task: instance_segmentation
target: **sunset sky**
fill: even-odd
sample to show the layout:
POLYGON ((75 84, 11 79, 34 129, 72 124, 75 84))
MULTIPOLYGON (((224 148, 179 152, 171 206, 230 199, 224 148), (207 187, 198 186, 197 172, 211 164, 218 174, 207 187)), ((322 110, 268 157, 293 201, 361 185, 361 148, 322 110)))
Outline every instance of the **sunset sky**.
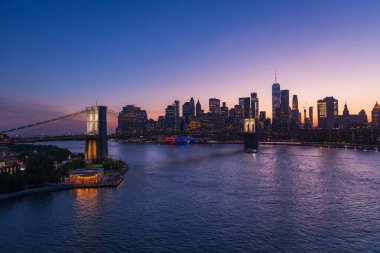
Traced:
POLYGON ((351 112, 356 114, 363 108, 370 117, 371 109, 380 96, 380 0, 350 1, 346 0, 308 1, 253 1, 139 1, 36 1, 0 0, 0 129, 19 125, 82 110, 87 106, 97 103, 106 105, 113 110, 120 111, 122 106, 134 104, 147 110, 149 118, 164 114, 165 107, 176 99, 180 100, 181 105, 192 97, 199 99, 204 109, 208 110, 208 98, 215 97, 227 102, 228 107, 238 103, 238 98, 248 96, 252 92, 258 92, 261 110, 265 110, 271 117, 271 88, 276 70, 281 88, 290 90, 290 95, 297 94, 300 108, 314 106, 316 114, 316 101, 327 96, 338 98, 340 114, 346 101, 351 112))

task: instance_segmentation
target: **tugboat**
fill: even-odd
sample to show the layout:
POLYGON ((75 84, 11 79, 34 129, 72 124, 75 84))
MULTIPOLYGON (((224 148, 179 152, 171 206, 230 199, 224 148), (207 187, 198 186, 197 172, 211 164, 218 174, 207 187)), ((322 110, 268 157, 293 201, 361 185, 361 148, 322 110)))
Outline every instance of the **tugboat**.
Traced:
POLYGON ((244 148, 246 152, 251 154, 253 153, 257 153, 258 147, 258 139, 256 129, 255 119, 247 118, 249 119, 244 119, 244 133, 243 131, 244 139, 244 148))

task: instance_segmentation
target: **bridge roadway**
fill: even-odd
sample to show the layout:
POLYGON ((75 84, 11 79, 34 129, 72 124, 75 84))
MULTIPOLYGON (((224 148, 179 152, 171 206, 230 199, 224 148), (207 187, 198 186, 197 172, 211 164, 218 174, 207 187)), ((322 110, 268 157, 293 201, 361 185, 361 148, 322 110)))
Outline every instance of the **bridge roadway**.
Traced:
MULTIPOLYGON (((39 142, 58 141, 66 141, 83 140, 87 140, 91 139, 95 140, 97 136, 89 135, 64 135, 62 136, 50 136, 30 137, 11 137, 9 141, 9 142, 14 143, 28 143, 39 142)), ((114 136, 109 134, 108 138, 112 138, 114 136)))

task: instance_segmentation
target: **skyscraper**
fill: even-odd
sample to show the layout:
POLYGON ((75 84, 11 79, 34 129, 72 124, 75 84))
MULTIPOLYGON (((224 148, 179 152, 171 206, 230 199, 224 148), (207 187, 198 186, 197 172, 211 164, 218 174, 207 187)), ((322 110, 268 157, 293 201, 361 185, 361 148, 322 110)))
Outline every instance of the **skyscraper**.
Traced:
POLYGON ((292 103, 291 118, 291 122, 297 124, 297 126, 300 122, 299 121, 299 112, 298 103, 298 99, 297 95, 293 95, 292 103))
POLYGON ((318 128, 329 130, 331 130, 335 127, 336 123, 336 120, 338 116, 338 100, 333 97, 327 97, 322 100, 318 100, 318 128))
POLYGON ((123 107, 121 112, 120 113, 119 111, 117 132, 120 134, 125 134, 127 135, 136 133, 144 130, 144 127, 142 123, 143 119, 144 111, 145 113, 145 117, 146 115, 145 109, 141 114, 141 108, 133 105, 128 105, 124 107, 123 107))
POLYGON ((281 90, 280 93, 280 107, 275 109, 277 110, 276 111, 274 121, 274 128, 278 131, 284 133, 288 133, 290 124, 290 114, 291 110, 289 104, 289 90, 281 90))
POLYGON ((172 105, 168 105, 165 111, 165 122, 166 128, 173 130, 179 130, 180 123, 179 108, 179 101, 177 100, 176 99, 172 105))
POLYGON ((196 105, 196 116, 198 119, 201 118, 202 112, 201 105, 199 101, 199 98, 196 105))
POLYGON ((257 94, 258 93, 254 92, 252 93, 251 94, 251 117, 257 119, 259 118, 259 97, 258 99, 257 94))
POLYGON ((210 98, 209 101, 209 112, 216 115, 220 115, 220 100, 216 98, 210 98))
POLYGON ((379 130, 380 126, 380 106, 376 101, 376 103, 372 110, 372 125, 374 128, 378 128, 379 130))
POLYGON ((250 109, 251 104, 250 97, 242 97, 244 98, 239 98, 239 105, 241 105, 243 109, 243 117, 245 118, 249 118, 250 116, 250 111, 251 107, 250 109))
POLYGON ((195 117, 195 109, 194 100, 191 96, 191 98, 189 102, 185 102, 182 107, 182 115, 186 123, 187 122, 191 119, 195 117))
POLYGON ((274 122, 276 115, 276 108, 279 108, 280 106, 281 97, 280 96, 280 84, 276 82, 272 85, 272 118, 274 122))
POLYGON ((313 126, 313 106, 310 106, 309 109, 309 118, 311 125, 312 128, 313 126))
POLYGON ((221 116, 225 118, 228 118, 228 111, 229 113, 228 108, 226 105, 226 102, 223 102, 223 104, 221 108, 221 116))
POLYGON ((192 117, 193 113, 193 107, 190 102, 185 102, 182 107, 182 114, 185 121, 186 122, 188 122, 191 117, 192 117))
POLYGON ((191 110, 191 115, 189 116, 194 117, 195 117, 195 105, 193 97, 192 96, 190 100, 191 110))

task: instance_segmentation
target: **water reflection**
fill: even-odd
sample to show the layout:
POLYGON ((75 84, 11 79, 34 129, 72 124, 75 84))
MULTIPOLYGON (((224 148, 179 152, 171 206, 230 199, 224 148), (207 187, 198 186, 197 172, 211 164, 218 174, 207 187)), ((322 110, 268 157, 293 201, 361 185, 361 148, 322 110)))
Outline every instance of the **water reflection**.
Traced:
POLYGON ((255 156, 247 155, 239 145, 210 145, 177 146, 110 143, 110 154, 127 162, 131 166, 124 182, 116 189, 93 189, 54 193, 49 195, 21 200, 0 209, 0 227, 5 227, 9 232, 1 238, 4 251, 37 251, 43 247, 48 251, 82 251, 85 244, 88 252, 127 251, 147 252, 158 251, 218 251, 223 252, 238 251, 283 252, 373 252, 379 250, 380 232, 380 171, 378 167, 380 160, 377 152, 277 146, 262 146, 255 156), (38 207, 33 203, 42 198, 38 207), (31 243, 37 247, 30 248, 31 243))

